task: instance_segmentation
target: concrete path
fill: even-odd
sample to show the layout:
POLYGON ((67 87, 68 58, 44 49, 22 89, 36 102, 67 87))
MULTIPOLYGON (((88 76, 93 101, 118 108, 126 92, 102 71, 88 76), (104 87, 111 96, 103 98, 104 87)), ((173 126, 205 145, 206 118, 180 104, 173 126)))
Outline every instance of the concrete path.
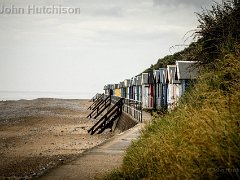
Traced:
MULTIPOLYGON (((93 179, 99 177, 109 171, 121 166, 123 158, 124 152, 129 145, 130 145, 132 141, 137 139, 139 137, 142 127, 143 129, 144 124, 139 124, 134 127, 120 134, 115 136, 104 143, 103 144, 85 152, 82 156, 75 160, 69 163, 63 165, 51 171, 47 174, 39 178, 45 180, 50 180, 54 179, 58 180, 67 179, 76 179, 80 180, 93 179)), ((148 113, 144 113, 143 116, 144 121, 148 121, 152 118, 148 113)))

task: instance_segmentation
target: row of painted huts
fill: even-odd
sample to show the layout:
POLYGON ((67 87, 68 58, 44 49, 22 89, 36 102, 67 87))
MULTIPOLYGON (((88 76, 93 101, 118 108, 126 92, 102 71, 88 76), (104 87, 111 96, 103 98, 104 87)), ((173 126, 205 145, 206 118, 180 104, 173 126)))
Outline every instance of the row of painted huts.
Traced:
POLYGON ((195 61, 176 61, 176 65, 169 65, 165 68, 160 68, 156 70, 152 70, 151 72, 147 73, 143 73, 139 75, 135 76, 130 79, 126 79, 118 84, 109 84, 104 86, 105 94, 111 94, 117 96, 135 100, 142 101, 143 108, 150 109, 173 109, 177 104, 179 98, 184 94, 185 90, 189 87, 192 82, 194 82, 197 76, 198 72, 195 61))

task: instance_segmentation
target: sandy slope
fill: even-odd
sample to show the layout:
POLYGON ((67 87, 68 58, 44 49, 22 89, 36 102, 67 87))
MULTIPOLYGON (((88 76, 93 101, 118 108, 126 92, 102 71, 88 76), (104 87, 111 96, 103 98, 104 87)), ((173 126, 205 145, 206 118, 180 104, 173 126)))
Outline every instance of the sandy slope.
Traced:
POLYGON ((89 112, 86 108, 91 104, 86 100, 71 100, 49 99, 38 99, 36 100, 28 101, 24 100, 16 101, 4 101, 0 102, 0 178, 2 179, 6 177, 17 178, 25 177, 26 178, 36 177, 56 166, 74 159, 80 155, 83 151, 99 144, 111 136, 111 134, 107 133, 100 135, 96 135, 92 136, 87 134, 87 130, 95 123, 85 117, 89 112))

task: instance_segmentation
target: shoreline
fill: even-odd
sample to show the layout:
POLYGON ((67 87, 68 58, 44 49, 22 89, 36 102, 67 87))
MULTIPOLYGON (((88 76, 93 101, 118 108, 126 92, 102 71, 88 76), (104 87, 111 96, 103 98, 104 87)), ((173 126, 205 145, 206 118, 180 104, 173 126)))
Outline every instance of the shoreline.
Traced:
POLYGON ((90 99, 96 94, 92 93, 85 92, 81 92, 59 91, 2 91, 4 90, 0 91, 0 101, 9 101, 16 100, 14 101, 21 100, 34 100, 40 98, 46 98, 65 99, 90 99))
POLYGON ((90 99, 85 98, 87 99, 81 98, 82 99, 76 98, 69 98, 71 99, 67 98, 59 98, 43 97, 39 97, 41 98, 27 99, 11 99, 3 100, 5 99, 0 99, 0 102, 9 102, 24 101, 29 101, 44 100, 63 100, 70 101, 74 100, 85 101, 90 101, 90 99))
POLYGON ((87 109, 91 104, 90 100, 45 98, 40 98, 32 100, 0 101, 0 163, 0 179, 9 178, 28 178, 39 177, 51 169, 63 163, 71 161, 80 156, 87 150, 101 144, 114 135, 108 132, 92 136, 87 133, 87 130, 96 122, 85 118, 89 112, 87 109))

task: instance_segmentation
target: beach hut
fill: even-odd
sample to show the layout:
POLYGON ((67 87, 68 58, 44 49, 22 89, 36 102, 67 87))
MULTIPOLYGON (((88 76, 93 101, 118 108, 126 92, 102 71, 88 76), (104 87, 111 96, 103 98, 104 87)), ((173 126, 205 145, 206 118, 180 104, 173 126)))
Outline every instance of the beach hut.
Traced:
POLYGON ((145 108, 149 108, 149 91, 148 76, 149 78, 148 73, 142 73, 141 83, 142 87, 142 107, 145 108))
POLYGON ((160 89, 160 103, 161 109, 166 109, 167 107, 167 91, 168 87, 167 78, 167 69, 165 68, 161 68, 159 69, 159 73, 160 89))
POLYGON ((114 87, 115 91, 114 89, 114 95, 120 97, 121 97, 120 84, 115 84, 114 87))
POLYGON ((131 99, 130 98, 130 92, 131 94, 130 90, 131 92, 130 88, 131 90, 130 85, 130 79, 125 79, 124 81, 124 85, 126 89, 126 94, 125 98, 131 99))
POLYGON ((176 66, 175 79, 180 81, 181 85, 180 86, 180 95, 181 97, 184 93, 186 89, 188 89, 192 82, 193 84, 194 82, 197 77, 199 70, 196 66, 197 61, 176 61, 176 66))
POLYGON ((133 79, 131 77, 130 81, 129 90, 129 99, 132 99, 133 95, 133 84, 132 86, 133 82, 132 83, 133 79))
POLYGON ((137 91, 136 96, 136 100, 141 101, 142 101, 142 76, 140 75, 139 74, 136 78, 136 87, 137 91))
POLYGON ((137 87, 137 76, 135 76, 134 79, 134 84, 133 82, 134 86, 134 100, 137 100, 137 95, 138 97, 137 92, 138 94, 137 87))
POLYGON ((175 80, 176 69, 176 65, 167 65, 167 78, 168 86, 167 91, 168 95, 167 96, 168 109, 171 110, 175 108, 177 104, 178 99, 180 95, 179 89, 180 87, 180 80, 179 82, 176 78, 175 80))
POLYGON ((109 85, 105 85, 104 88, 104 94, 107 95, 111 95, 109 94, 114 95, 114 85, 112 84, 107 84, 109 85))
POLYGON ((137 96, 137 87, 136 83, 137 85, 136 81, 137 83, 137 79, 135 76, 131 78, 130 87, 131 90, 130 95, 130 99, 136 100, 137 96))
POLYGON ((126 96, 126 89, 124 85, 124 82, 120 82, 119 85, 120 87, 121 97, 125 98, 126 96))
POLYGON ((104 94, 107 95, 108 93, 108 86, 106 84, 103 89, 104 90, 104 94))
POLYGON ((129 95, 129 99, 134 99, 134 78, 133 76, 130 80, 130 89, 129 87, 130 90, 129 95))
POLYGON ((115 89, 114 91, 115 87, 114 89, 114 84, 109 84, 108 87, 109 91, 109 95, 115 95, 115 89))
POLYGON ((149 89, 148 94, 149 92, 148 97, 149 99, 148 104, 149 102, 148 107, 149 108, 154 108, 155 103, 154 101, 154 97, 155 93, 154 90, 155 88, 153 71, 150 71, 148 74, 148 79, 149 89))
POLYGON ((155 86, 154 91, 154 109, 160 109, 161 105, 160 90, 160 71, 158 70, 154 70, 153 74, 154 76, 154 88, 155 86))

